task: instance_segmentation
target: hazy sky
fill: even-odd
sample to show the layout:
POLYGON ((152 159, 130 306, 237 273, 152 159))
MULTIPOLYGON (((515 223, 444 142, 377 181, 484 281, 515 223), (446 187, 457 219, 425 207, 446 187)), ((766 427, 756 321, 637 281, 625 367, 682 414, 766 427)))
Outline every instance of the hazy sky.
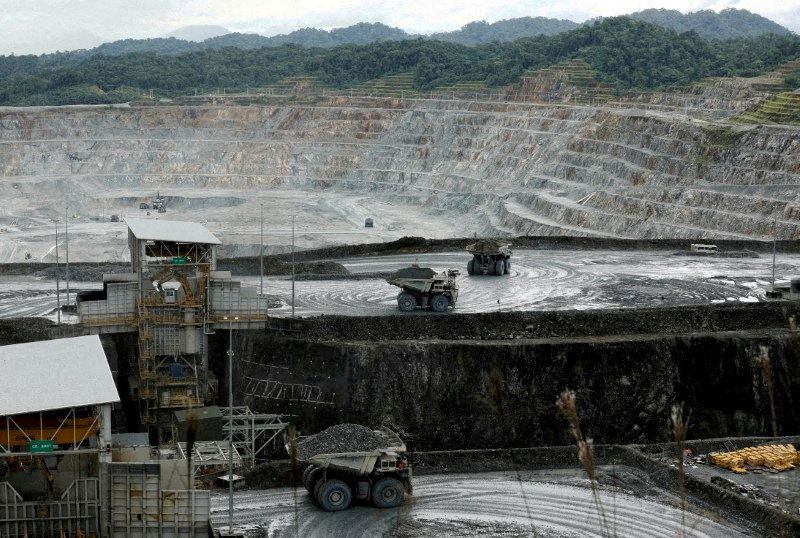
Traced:
POLYGON ((729 7, 745 9, 762 15, 800 33, 800 0, 744 0, 724 1, 702 0, 616 0, 603 2, 587 0, 439 0, 432 1, 412 0, 399 1, 381 0, 356 1, 352 0, 0 0, 0 54, 38 53, 93 47, 103 42, 126 38, 160 37, 180 27, 190 25, 220 25, 234 31, 272 35, 310 26, 328 29, 360 22, 380 22, 412 32, 425 33, 457 29, 474 20, 492 21, 523 16, 540 16, 570 19, 579 22, 592 17, 618 15, 655 7, 664 7, 685 12, 706 9, 719 10, 729 7))

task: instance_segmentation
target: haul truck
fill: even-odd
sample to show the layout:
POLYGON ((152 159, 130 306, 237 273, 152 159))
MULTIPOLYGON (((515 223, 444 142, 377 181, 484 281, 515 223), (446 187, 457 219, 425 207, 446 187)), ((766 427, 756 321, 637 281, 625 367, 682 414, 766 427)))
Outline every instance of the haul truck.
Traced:
POLYGON ((456 270, 449 270, 438 273, 432 269, 413 266, 397 271, 387 282, 402 289, 397 298, 398 306, 401 311, 410 312, 419 308, 432 310, 436 312, 444 312, 450 307, 454 307, 458 297, 458 287, 455 279, 460 273, 456 270))
POLYGON ((469 275, 502 275, 510 273, 511 265, 510 259, 511 255, 511 244, 495 240, 481 240, 467 246, 465 249, 473 255, 473 259, 470 260, 467 267, 469 275))
POLYGON ((375 506, 381 508, 389 508, 399 506, 403 501, 405 493, 412 494, 412 468, 406 453, 406 447, 397 434, 387 429, 375 431, 386 439, 386 446, 371 451, 322 454, 315 455, 303 461, 309 463, 303 474, 303 482, 310 495, 325 510, 331 512, 344 510, 348 508, 354 498, 368 500, 375 506))

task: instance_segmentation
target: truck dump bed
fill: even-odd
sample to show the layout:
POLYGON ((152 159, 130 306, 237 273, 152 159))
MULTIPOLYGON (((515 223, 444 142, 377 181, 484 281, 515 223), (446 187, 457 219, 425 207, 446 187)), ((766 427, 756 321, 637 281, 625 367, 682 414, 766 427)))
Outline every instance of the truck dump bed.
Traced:
POLYGON ((438 278, 444 280, 448 279, 446 273, 437 274, 432 268, 408 267, 399 270, 386 280, 388 283, 403 288, 408 288, 416 290, 423 293, 430 290, 432 282, 438 278))
POLYGON ((511 243, 506 241, 490 239, 484 239, 471 244, 466 247, 467 251, 473 254, 483 255, 504 254, 510 254, 511 247, 511 243))
POLYGON ((349 452, 317 454, 302 460, 322 468, 334 468, 362 474, 370 473, 379 457, 383 455, 394 455, 406 452, 406 446, 396 433, 388 429, 374 430, 375 434, 382 436, 386 441, 385 446, 367 451, 355 451, 349 452))

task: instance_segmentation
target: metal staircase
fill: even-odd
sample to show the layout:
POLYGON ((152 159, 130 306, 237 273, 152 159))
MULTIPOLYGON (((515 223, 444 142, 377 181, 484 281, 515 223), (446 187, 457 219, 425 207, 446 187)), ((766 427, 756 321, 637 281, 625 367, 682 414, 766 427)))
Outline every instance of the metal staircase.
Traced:
POLYGON ((140 415, 143 425, 154 425, 156 421, 157 396, 154 333, 150 314, 144 301, 140 300, 138 304, 138 347, 139 354, 138 366, 140 415))

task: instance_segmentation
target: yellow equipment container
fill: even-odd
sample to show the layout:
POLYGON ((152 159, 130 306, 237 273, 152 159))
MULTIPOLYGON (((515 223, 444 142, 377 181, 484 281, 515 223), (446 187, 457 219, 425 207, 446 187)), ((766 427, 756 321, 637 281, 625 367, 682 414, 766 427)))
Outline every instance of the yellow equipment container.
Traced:
POLYGON ((800 454, 792 444, 780 445, 781 444, 747 447, 736 451, 726 452, 717 452, 709 454, 709 461, 714 464, 740 474, 747 472, 747 467, 763 467, 780 471, 794 469, 796 465, 800 465, 800 454))

